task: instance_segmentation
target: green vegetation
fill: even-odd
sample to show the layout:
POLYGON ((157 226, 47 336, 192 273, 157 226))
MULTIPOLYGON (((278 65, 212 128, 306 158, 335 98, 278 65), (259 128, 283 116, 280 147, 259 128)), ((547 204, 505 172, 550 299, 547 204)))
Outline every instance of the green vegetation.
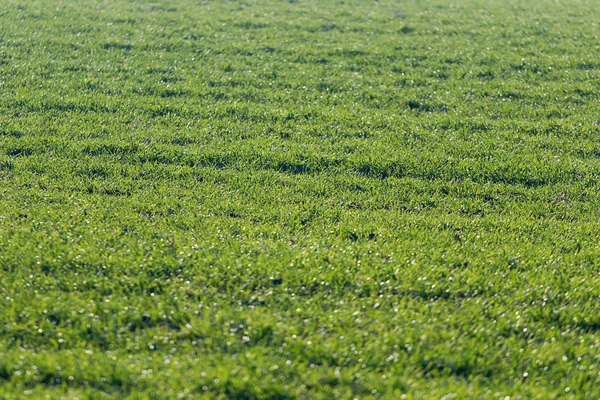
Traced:
POLYGON ((247 0, 182 0, 149 2, 138 0, 3 0, 0 9, 0 398, 140 398, 327 399, 600 398, 600 66, 596 1, 442 0, 419 1, 247 0))

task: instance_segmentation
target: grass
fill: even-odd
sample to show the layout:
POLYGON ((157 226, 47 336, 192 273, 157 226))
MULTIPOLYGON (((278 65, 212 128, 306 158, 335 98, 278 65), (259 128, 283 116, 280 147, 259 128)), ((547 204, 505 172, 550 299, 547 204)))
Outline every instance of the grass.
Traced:
POLYGON ((590 399, 600 397, 600 161, 598 24, 593 21, 596 1, 389 1, 277 0, 147 2, 132 0, 30 1, 4 0, 0 6, 0 324, 0 398, 227 398, 238 399, 389 398, 590 399))

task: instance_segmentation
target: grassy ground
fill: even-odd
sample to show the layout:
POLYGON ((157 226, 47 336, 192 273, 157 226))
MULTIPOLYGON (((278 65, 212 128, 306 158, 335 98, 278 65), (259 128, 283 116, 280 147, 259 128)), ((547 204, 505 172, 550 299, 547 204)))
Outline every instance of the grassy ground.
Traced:
POLYGON ((163 398, 305 399, 354 398, 480 398, 499 399, 600 398, 600 129, 597 1, 442 0, 394 2, 311 0, 192 1, 4 0, 0 5, 0 393, 0 397, 163 398))

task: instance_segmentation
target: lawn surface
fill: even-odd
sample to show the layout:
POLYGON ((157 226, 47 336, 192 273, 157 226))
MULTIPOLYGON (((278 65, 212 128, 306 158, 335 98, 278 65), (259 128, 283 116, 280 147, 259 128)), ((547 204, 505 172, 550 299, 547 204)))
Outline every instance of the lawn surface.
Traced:
POLYGON ((419 1, 248 0, 244 1, 2 0, 0 10, 0 398, 94 398, 371 399, 505 399, 600 398, 600 53, 596 1, 441 0, 419 1))

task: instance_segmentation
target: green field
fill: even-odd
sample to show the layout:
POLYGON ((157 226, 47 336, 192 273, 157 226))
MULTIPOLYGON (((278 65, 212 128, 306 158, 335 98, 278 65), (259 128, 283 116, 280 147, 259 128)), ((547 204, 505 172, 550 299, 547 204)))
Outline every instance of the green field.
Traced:
POLYGON ((24 398, 389 399, 600 399, 600 30, 597 0, 378 0, 172 0, 2 0, 0 8, 0 399, 24 398))

